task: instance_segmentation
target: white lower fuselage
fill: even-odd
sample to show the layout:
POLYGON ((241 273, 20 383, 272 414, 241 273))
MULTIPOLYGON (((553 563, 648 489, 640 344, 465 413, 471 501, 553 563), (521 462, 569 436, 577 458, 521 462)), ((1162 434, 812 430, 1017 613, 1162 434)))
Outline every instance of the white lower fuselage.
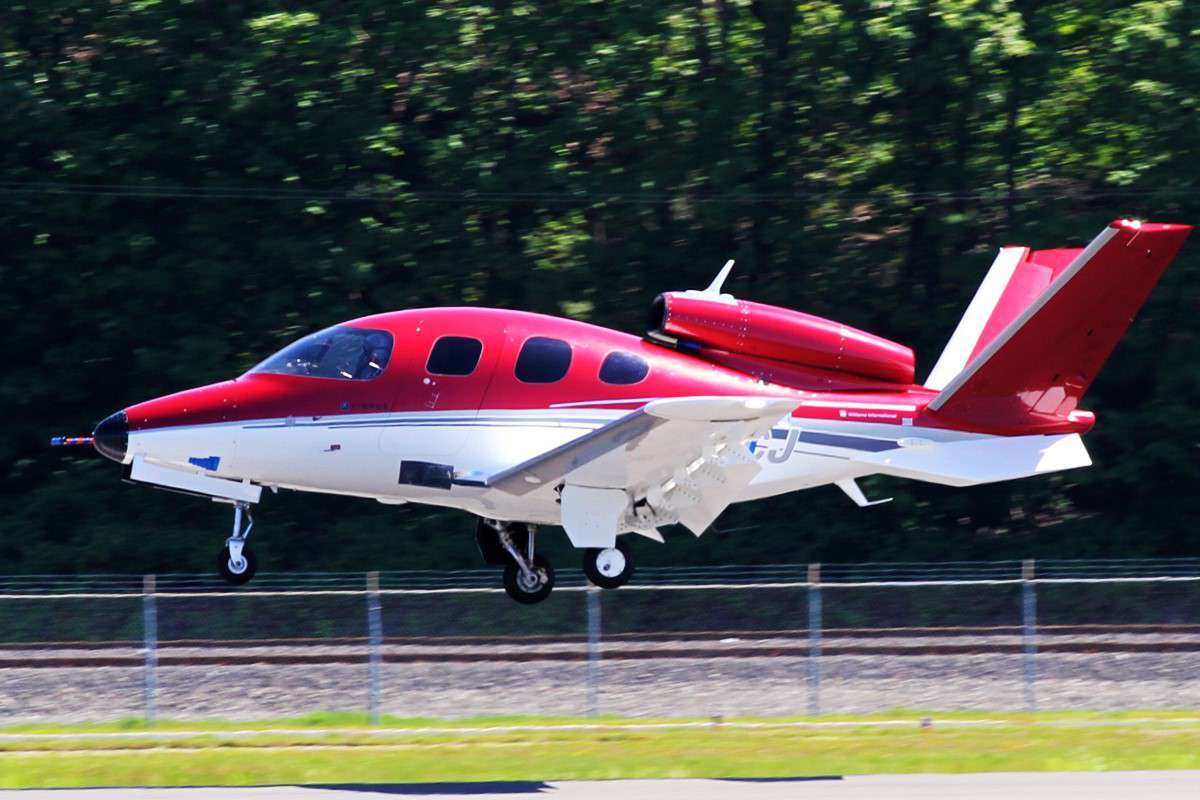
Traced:
MULTIPOLYGON (((208 476, 255 483, 267 487, 372 498, 385 503, 411 502, 458 508, 484 517, 547 524, 560 523, 560 505, 544 496, 516 496, 474 484, 586 434, 627 414, 628 410, 597 408, 552 408, 546 409, 384 413, 255 420, 141 430, 130 433, 128 458, 208 476), (451 466, 456 483, 448 488, 401 483, 401 461, 451 466)), ((937 428, 859 421, 788 417, 774 425, 770 435, 749 444, 760 470, 735 502, 757 499, 879 473, 957 485, 967 485, 1086 465, 1088 460, 1077 435, 999 437, 937 428)))

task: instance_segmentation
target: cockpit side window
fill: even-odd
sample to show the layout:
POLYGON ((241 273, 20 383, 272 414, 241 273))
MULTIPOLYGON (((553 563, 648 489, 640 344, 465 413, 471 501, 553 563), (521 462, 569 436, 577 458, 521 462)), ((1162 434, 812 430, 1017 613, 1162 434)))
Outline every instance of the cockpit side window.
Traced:
POLYGON ((346 380, 370 380, 383 372, 389 361, 393 345, 393 337, 387 331, 336 326, 305 337, 284 348, 252 369, 251 373, 283 374, 346 380))

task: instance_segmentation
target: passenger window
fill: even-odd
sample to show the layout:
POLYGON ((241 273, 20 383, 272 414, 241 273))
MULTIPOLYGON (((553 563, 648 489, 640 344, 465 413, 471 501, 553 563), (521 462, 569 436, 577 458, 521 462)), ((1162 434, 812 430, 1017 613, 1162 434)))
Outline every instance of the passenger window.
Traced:
POLYGON ((518 380, 527 383, 551 383, 562 379, 569 369, 572 354, 570 346, 567 342, 557 339, 542 337, 532 337, 525 342, 518 357, 515 368, 515 375, 518 380))
POLYGON ((430 353, 427 363, 427 370, 430 374, 456 376, 463 376, 471 374, 477 368, 482 350, 482 343, 476 339, 467 337, 443 336, 436 341, 430 353))
POLYGON ((639 356, 632 353, 620 351, 614 351, 606 356, 600 368, 599 377, 601 381, 608 384, 623 385, 635 384, 641 381, 647 376, 649 369, 647 362, 639 356))

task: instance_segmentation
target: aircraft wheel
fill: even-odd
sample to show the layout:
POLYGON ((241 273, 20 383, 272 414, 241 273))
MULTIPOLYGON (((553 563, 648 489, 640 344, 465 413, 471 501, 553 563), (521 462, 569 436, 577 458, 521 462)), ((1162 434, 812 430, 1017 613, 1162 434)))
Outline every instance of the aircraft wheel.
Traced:
POLYGON ((528 579, 515 562, 511 561, 505 566, 503 580, 505 590, 512 599, 522 604, 536 604, 546 599, 553 589, 555 582, 555 573, 549 562, 544 556, 537 554, 533 560, 533 580, 528 579))
POLYGON ((257 559, 252 549, 247 544, 243 543, 240 562, 235 562, 231 559, 228 546, 223 547, 218 558, 218 572, 227 583, 234 585, 243 585, 252 579, 256 573, 257 567, 257 559))
POLYGON ((618 539, 613 548, 589 548, 584 551, 583 568, 589 581, 600 588, 615 589, 626 584, 633 577, 634 565, 631 551, 626 543, 618 539))

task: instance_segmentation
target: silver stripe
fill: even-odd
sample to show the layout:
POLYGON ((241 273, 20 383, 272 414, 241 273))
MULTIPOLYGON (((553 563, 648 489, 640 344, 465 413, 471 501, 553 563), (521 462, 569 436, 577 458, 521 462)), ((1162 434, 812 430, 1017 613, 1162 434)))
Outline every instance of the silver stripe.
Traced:
POLYGON ((635 403, 647 403, 662 399, 662 397, 653 397, 651 398, 635 398, 615 399, 599 400, 579 401, 551 404, 549 408, 564 408, 588 406, 601 405, 617 405, 635 403))
POLYGON ((601 423, 589 424, 521 422, 504 423, 488 422, 384 422, 351 426, 323 426, 318 424, 290 425, 276 424, 270 425, 246 426, 245 430, 256 429, 319 428, 323 427, 329 430, 366 430, 403 427, 410 428, 448 428, 469 427, 492 428, 544 428, 569 429, 590 431, 600 427, 601 423))
POLYGON ((390 412, 367 414, 298 415, 293 416, 165 426, 131 431, 131 436, 164 431, 173 431, 235 427, 246 429, 284 427, 352 427, 358 425, 378 425, 403 420, 432 423, 444 422, 453 423, 484 421, 590 425, 606 424, 628 412, 595 410, 591 414, 573 413, 568 410, 558 411, 551 409, 532 409, 528 410, 485 410, 476 415, 461 411, 449 412, 390 412))

